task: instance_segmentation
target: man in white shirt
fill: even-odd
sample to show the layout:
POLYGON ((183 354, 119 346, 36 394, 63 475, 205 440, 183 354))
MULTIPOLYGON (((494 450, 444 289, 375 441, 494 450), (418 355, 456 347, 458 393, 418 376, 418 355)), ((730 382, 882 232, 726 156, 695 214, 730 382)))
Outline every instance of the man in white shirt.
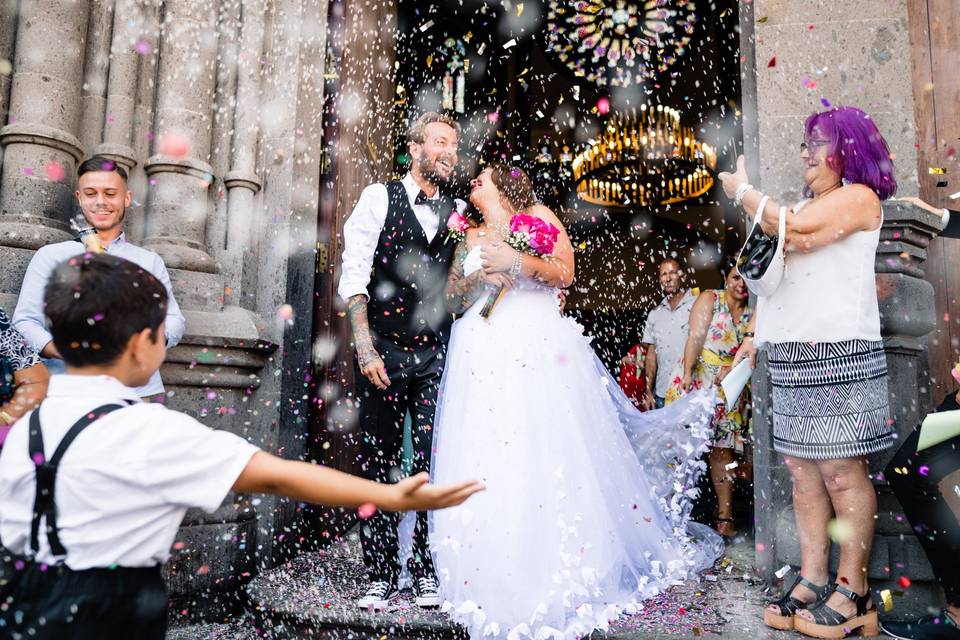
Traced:
POLYGON ((167 596, 160 572, 188 507, 216 510, 229 492, 270 492, 301 501, 356 508, 368 502, 385 509, 431 509, 458 504, 481 488, 473 482, 437 488, 426 484, 426 474, 391 485, 378 484, 314 464, 276 458, 230 432, 211 430, 192 418, 156 403, 142 403, 135 389, 150 379, 165 358, 163 330, 168 304, 165 288, 157 279, 130 261, 104 254, 86 254, 60 264, 51 275, 44 301, 55 345, 67 365, 67 375, 53 375, 44 403, 14 425, 0 454, 0 541, 5 549, 0 562, 15 554, 0 586, 0 637, 58 640, 64 638, 107 640, 133 638, 163 640, 166 626, 167 596))
MULTIPOLYGON (((412 165, 403 180, 366 186, 344 228, 344 252, 338 292, 347 305, 357 353, 357 397, 360 403, 359 429, 362 434, 362 465, 368 478, 382 482, 393 481, 400 475, 405 415, 411 415, 414 456, 413 472, 429 472, 437 395, 452 318, 445 308, 443 294, 456 243, 447 240, 446 222, 454 211, 462 213, 467 203, 445 196, 440 189, 450 181, 457 163, 459 125, 449 117, 428 111, 411 124, 406 136, 412 165)), ((364 609, 385 609, 397 595, 400 570, 397 515, 380 513, 369 519, 362 529, 362 547, 371 585, 357 604, 364 609)), ((425 607, 439 606, 442 601, 429 547, 426 512, 417 513, 412 556, 407 564, 412 577, 416 604, 425 607)))
MULTIPOLYGON (((161 257, 154 252, 134 245, 127 241, 122 229, 126 208, 131 204, 132 194, 127 187, 127 174, 123 168, 103 156, 94 156, 79 164, 77 197, 83 216, 94 231, 83 241, 79 238, 41 247, 32 258, 24 276, 18 301, 12 320, 14 326, 44 359, 44 363, 52 374, 65 372, 64 363, 53 342, 52 335, 45 325, 43 303, 44 291, 51 273, 58 264, 71 257, 82 254, 91 249, 130 260, 155 276, 166 289, 169 302, 165 324, 165 340, 168 348, 176 345, 183 336, 185 319, 174 297, 170 278, 161 257)), ((141 397, 152 397, 164 393, 164 388, 158 371, 145 385, 136 390, 141 397)))
POLYGON ((646 409, 659 408, 663 406, 674 365, 683 353, 687 338, 690 312, 697 295, 683 286, 683 276, 678 262, 673 259, 665 259, 658 267, 660 284, 664 295, 662 302, 648 314, 641 342, 648 346, 645 364, 646 388, 644 403, 646 409))

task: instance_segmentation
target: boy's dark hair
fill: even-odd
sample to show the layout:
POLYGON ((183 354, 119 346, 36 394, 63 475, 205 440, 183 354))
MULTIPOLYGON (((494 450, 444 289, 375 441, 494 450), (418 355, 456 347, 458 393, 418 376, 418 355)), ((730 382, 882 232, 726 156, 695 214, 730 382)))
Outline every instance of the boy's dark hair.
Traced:
POLYGON ((77 174, 78 178, 89 172, 97 172, 102 171, 118 173, 125 183, 128 179, 128 175, 125 169, 120 165, 114 161, 104 156, 99 155, 95 155, 81 162, 77 169, 77 174))
POLYGON ((66 363, 73 366, 85 366, 106 364, 114 361, 123 353, 131 337, 147 328, 152 330, 151 339, 155 341, 164 337, 157 335, 157 330, 165 320, 168 298, 165 287, 151 274, 130 261, 110 255, 86 253, 66 260, 55 269, 47 283, 44 298, 45 314, 48 320, 54 343, 66 363))

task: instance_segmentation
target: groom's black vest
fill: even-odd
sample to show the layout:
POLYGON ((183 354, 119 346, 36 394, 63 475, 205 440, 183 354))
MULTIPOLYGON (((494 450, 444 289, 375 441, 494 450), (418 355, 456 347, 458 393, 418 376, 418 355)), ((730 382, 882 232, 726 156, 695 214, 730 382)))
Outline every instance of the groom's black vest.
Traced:
POLYGON ((414 347, 447 342, 452 317, 444 307, 444 290, 456 243, 452 240, 446 241, 446 223, 449 212, 454 211, 454 202, 446 197, 435 237, 429 242, 412 208, 404 185, 399 180, 386 183, 389 204, 386 217, 374 256, 369 291, 368 318, 371 329, 380 339, 402 347, 414 347))

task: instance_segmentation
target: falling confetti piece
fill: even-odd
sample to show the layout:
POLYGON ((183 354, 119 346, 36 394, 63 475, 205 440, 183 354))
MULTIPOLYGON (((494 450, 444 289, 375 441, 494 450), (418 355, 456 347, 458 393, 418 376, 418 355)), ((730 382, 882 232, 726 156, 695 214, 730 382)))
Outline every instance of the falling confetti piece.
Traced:
POLYGON ((431 28, 434 24, 434 20, 429 20, 418 28, 422 32, 424 32, 431 28))
POLYGON ((499 113, 497 112, 491 112, 487 114, 487 118, 488 122, 492 124, 496 124, 499 120, 499 113))
POLYGON ((881 598, 883 602, 884 610, 887 611, 891 611, 893 608, 893 602, 891 593, 889 589, 883 589, 880 593, 881 598))
POLYGON ((929 167, 928 170, 930 175, 946 175, 946 168, 940 167, 929 167))
POLYGON ((12 72, 12 65, 11 61, 5 58, 0 58, 0 75, 5 75, 9 76, 12 72))
POLYGON ((171 132, 167 132, 161 135, 159 143, 161 154, 177 158, 181 158, 186 156, 190 153, 191 147, 190 139, 182 134, 171 132))
POLYGON ((152 49, 150 43, 142 40, 136 43, 134 47, 138 54, 145 55, 151 53, 152 49))
POLYGON ((66 172, 63 166, 57 162, 50 162, 44 166, 44 172, 47 178, 52 181, 60 181, 64 179, 66 172))
POLYGON ((737 468, 739 465, 737 461, 735 461, 725 465, 725 469, 727 470, 731 470, 737 468))
POLYGON ((514 38, 504 43, 503 48, 505 49, 509 49, 515 46, 517 42, 515 38, 514 38))
POLYGON ((609 113, 610 109, 610 103, 609 99, 605 97, 601 97, 597 102, 597 110, 601 115, 605 115, 609 113))
POLYGON ((820 103, 825 107, 830 109, 831 105, 830 101, 825 98, 821 98, 820 103))
POLYGON ((767 67, 770 68, 776 67, 777 61, 777 56, 775 55, 773 56, 772 56, 768 62, 767 67))
POLYGON ((517 13, 518 17, 522 16, 524 9, 524 5, 523 3, 519 3, 517 7, 517 13))
POLYGON ((929 473, 929 467, 926 465, 921 465, 918 469, 918 473, 922 476, 926 477, 929 473))
POLYGON ((279 307, 277 314, 278 318, 283 321, 287 322, 293 319, 294 313, 292 306, 288 304, 284 304, 279 307))
POLYGON ((803 86, 809 90, 814 90, 817 86, 816 82, 810 77, 805 77, 802 81, 803 86))
POLYGON ((376 512, 376 506, 372 503, 364 503, 358 507, 357 513, 360 518, 364 520, 371 518, 376 512))
POLYGON ((785 565, 775 572, 775 574, 778 579, 782 579, 791 569, 791 565, 785 565))
POLYGON ((851 524, 843 519, 837 518, 830 521, 827 528, 828 533, 833 541, 841 544, 850 539, 854 532, 851 524))
POLYGON ((911 581, 908 577, 904 576, 900 576, 898 583, 899 586, 904 589, 910 587, 911 581))

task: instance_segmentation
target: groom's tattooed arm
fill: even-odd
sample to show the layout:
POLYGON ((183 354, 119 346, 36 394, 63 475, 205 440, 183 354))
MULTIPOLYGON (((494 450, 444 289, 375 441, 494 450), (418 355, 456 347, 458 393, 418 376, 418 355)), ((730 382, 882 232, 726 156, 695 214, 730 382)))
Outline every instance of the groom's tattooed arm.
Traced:
POLYGON ((468 252, 465 242, 461 242, 457 246, 449 274, 445 294, 445 303, 448 311, 455 314, 461 314, 466 311, 481 294, 484 286, 484 274, 481 269, 468 276, 464 276, 463 264, 468 252))
POLYGON ((352 327, 361 373, 379 388, 385 389, 389 382, 386 373, 384 363, 379 354, 374 347, 370 331, 367 310, 367 297, 361 293, 349 298, 347 305, 348 315, 352 327))

